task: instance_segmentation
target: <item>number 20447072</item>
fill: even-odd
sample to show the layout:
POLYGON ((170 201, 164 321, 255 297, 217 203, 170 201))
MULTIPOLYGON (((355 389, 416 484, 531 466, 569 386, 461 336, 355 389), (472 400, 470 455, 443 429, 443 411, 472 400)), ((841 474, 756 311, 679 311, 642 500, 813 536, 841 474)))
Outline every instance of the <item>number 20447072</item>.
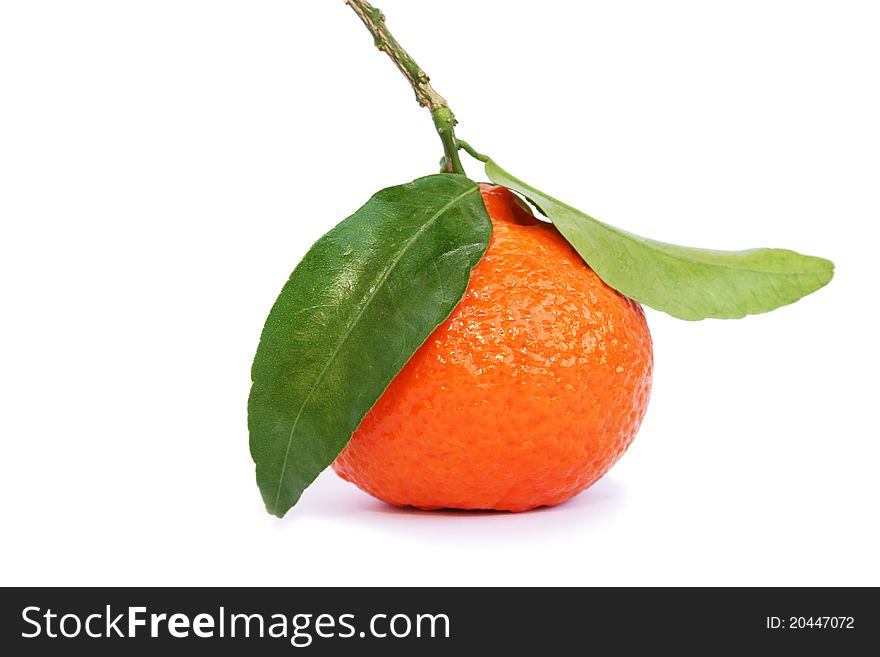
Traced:
POLYGON ((766 629, 855 629, 854 618, 850 616, 820 616, 812 617, 794 616, 788 617, 768 616, 766 619, 766 629))

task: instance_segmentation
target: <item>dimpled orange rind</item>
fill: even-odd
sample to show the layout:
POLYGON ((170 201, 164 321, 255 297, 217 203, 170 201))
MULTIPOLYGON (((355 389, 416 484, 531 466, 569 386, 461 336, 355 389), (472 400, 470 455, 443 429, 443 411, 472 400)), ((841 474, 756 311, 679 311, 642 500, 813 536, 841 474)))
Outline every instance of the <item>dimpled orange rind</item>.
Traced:
POLYGON ((652 381, 652 344, 642 307, 604 284, 552 225, 535 218, 508 189, 483 185, 481 191, 494 228, 489 248, 473 272, 467 293, 451 315, 414 355, 366 417, 332 467, 340 476, 388 504, 434 510, 443 508, 521 511, 563 502, 597 482, 622 455, 633 439, 646 412, 652 381))

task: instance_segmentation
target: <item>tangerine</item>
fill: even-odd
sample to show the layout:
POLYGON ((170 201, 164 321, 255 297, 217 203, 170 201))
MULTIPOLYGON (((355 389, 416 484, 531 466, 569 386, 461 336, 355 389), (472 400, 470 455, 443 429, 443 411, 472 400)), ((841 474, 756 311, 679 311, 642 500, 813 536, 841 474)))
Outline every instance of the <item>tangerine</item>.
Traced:
POLYGON ((364 419, 333 467, 340 476, 388 504, 426 509, 450 508, 519 511, 561 503, 589 487, 607 472, 631 444, 646 411, 652 379, 652 343, 642 307, 604 284, 552 225, 536 219, 507 188, 481 185, 481 192, 494 228, 488 250, 473 272, 466 294, 447 320, 421 346, 364 419))

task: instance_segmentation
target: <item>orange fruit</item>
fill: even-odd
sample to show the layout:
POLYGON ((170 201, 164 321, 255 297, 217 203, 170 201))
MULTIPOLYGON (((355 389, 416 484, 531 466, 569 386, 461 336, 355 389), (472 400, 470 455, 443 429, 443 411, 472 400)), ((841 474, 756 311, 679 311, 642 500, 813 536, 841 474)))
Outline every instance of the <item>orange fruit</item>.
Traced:
POLYGON ((406 365, 365 418, 333 466, 338 475, 389 504, 427 509, 451 508, 519 511, 563 502, 593 484, 619 459, 634 437, 643 418, 651 391, 652 345, 642 307, 604 284, 552 225, 534 218, 507 189, 482 185, 482 194, 494 227, 488 251, 474 270, 463 300, 406 365))

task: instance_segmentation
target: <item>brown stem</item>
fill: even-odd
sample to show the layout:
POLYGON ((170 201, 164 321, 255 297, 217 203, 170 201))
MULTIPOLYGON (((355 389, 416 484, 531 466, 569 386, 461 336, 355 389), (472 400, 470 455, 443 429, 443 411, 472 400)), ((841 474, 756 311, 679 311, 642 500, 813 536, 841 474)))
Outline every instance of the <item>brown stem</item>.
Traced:
POLYGON ((387 28, 382 12, 364 0, 345 0, 347 4, 353 9, 373 36, 376 47, 387 54, 407 79, 414 91, 420 105, 429 109, 437 132, 441 139, 444 149, 444 172, 465 174, 458 154, 459 148, 453 129, 457 122, 445 99, 433 88, 427 75, 400 45, 387 28))

